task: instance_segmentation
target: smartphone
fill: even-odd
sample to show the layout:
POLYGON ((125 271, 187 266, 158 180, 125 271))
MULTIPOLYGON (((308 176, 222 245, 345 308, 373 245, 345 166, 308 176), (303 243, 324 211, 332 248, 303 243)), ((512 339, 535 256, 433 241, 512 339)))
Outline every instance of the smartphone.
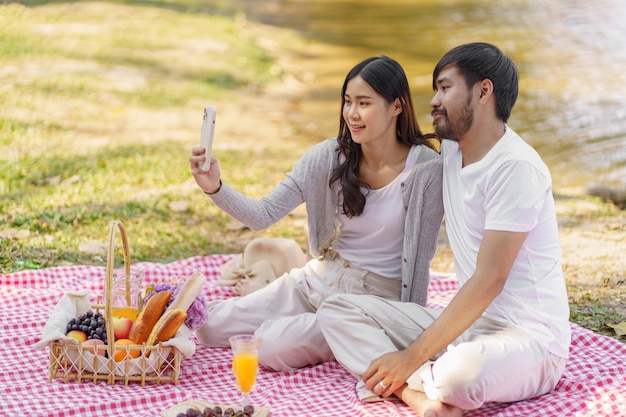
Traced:
POLYGON ((205 162, 200 165, 200 168, 204 171, 208 171, 210 167, 210 164, 212 148, 214 132, 216 116, 216 108, 207 105, 204 109, 203 121, 202 121, 200 145, 201 147, 205 148, 205 154, 206 158, 205 162))

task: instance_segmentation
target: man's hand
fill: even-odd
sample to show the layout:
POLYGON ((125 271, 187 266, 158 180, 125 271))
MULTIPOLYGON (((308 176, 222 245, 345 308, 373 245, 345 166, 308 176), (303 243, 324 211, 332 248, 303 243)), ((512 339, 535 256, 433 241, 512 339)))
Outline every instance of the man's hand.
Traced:
POLYGON ((409 349, 396 352, 390 352, 379 357, 373 361, 363 375, 363 379, 367 388, 377 394, 387 397, 394 393, 398 389, 405 385, 407 379, 422 363, 413 363, 415 360, 409 349))

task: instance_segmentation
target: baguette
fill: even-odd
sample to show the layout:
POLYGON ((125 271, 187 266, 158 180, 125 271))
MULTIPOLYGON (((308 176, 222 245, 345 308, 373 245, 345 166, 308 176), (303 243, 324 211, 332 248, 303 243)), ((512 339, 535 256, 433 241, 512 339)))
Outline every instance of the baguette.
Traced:
POLYGON ((186 312, 181 309, 174 309, 163 314, 159 320, 154 326, 146 343, 147 346, 153 346, 161 342, 167 341, 173 337, 184 322, 187 316, 186 312))
POLYGON ((178 309, 180 309, 186 312, 192 304, 194 300, 201 292, 207 278, 201 272, 197 272, 188 277, 181 287, 180 290, 172 302, 168 307, 166 311, 167 312, 178 309))
POLYGON ((131 327, 128 338, 137 344, 142 344, 147 340, 151 333, 154 326, 163 314, 171 295, 170 291, 161 291, 153 294, 142 309, 131 327))

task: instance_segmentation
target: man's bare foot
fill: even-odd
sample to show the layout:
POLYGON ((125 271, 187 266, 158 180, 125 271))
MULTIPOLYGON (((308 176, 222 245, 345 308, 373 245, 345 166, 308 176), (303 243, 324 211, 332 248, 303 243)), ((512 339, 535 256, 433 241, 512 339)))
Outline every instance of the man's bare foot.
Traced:
POLYGON ((428 399, 423 392, 411 390, 406 386, 405 386, 394 393, 399 397, 408 405, 422 417, 462 417, 464 411, 461 409, 441 402, 428 399))
POLYGON ((232 292, 234 296, 241 296, 244 292, 245 285, 244 287, 243 283, 244 279, 239 279, 236 283, 234 287, 232 292))

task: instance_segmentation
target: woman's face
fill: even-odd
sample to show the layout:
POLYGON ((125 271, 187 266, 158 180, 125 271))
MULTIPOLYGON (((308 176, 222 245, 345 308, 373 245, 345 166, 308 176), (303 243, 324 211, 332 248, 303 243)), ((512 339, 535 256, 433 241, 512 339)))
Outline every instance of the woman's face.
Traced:
POLYGON ((401 112, 401 107, 398 99, 393 103, 389 103, 380 95, 366 82, 360 76, 356 76, 349 81, 347 85, 344 98, 343 113, 343 118, 351 133, 352 140, 362 145, 379 140, 396 140, 396 125, 397 117, 401 112))

